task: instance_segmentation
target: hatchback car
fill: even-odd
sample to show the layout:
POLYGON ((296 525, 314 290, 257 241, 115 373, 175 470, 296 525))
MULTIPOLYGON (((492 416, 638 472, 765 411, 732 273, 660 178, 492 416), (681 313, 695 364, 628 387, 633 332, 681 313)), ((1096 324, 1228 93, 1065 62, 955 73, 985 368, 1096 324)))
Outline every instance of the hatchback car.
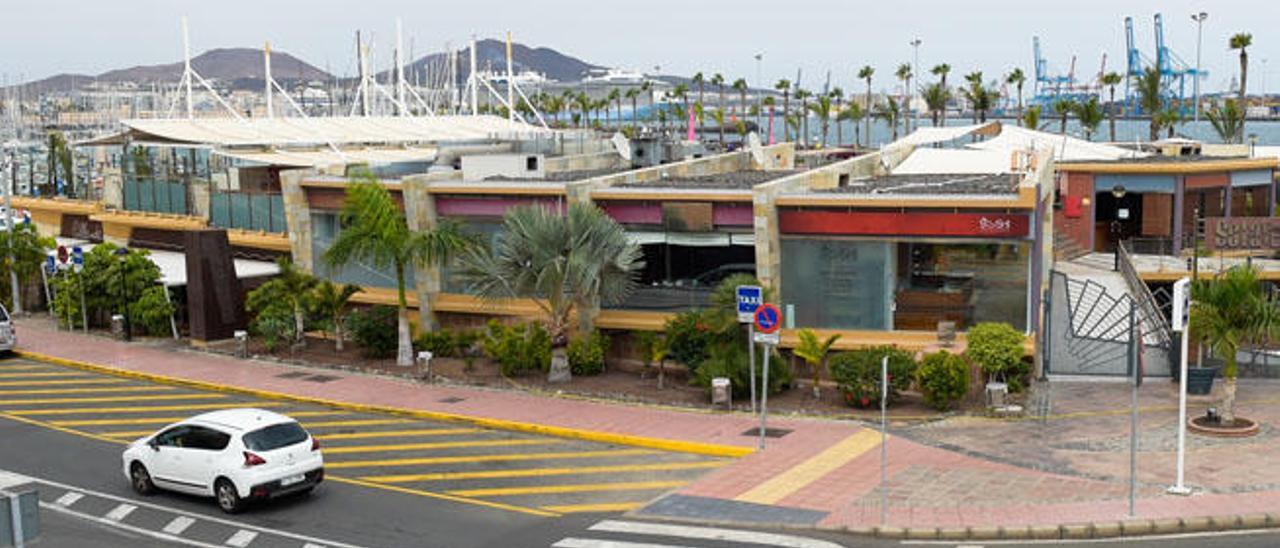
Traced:
POLYGON ((137 493, 147 495, 159 488, 190 494, 215 497, 220 508, 227 513, 237 513, 250 501, 268 499, 283 495, 310 492, 324 479, 323 460, 318 441, 294 420, 284 415, 259 409, 230 409, 206 413, 170 425, 149 436, 134 441, 122 452, 123 471, 137 493))
POLYGON ((13 350, 17 342, 16 329, 12 319, 4 306, 0 304, 0 352, 8 352, 13 350))

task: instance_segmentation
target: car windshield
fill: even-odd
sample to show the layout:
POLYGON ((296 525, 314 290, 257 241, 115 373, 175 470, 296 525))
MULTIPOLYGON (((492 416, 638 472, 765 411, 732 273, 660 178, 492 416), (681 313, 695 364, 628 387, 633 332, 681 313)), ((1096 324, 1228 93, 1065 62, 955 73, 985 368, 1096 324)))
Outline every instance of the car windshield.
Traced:
POLYGON ((6 308, 0 305, 0 323, 9 322, 10 320, 9 315, 6 308))
POLYGON ((297 422, 288 422, 274 425, 250 432, 243 436, 244 443, 247 448, 254 451, 268 451, 303 442, 309 437, 307 433, 297 422))

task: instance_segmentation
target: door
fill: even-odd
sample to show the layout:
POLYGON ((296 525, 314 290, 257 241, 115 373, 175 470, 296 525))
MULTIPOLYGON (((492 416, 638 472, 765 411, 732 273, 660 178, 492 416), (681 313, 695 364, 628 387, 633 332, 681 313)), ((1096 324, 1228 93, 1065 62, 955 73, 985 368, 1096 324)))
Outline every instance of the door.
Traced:
POLYGON ((202 493, 210 493, 220 460, 225 457, 224 453, 229 444, 231 436, 223 432, 207 427, 192 425, 184 437, 184 446, 178 449, 180 459, 178 476, 181 481, 202 493))
POLYGON ((185 460, 185 447, 188 442, 187 437, 192 427, 187 425, 179 425, 164 431, 154 437, 152 443, 155 448, 150 468, 153 480, 167 488, 187 492, 194 492, 198 485, 192 485, 184 479, 186 474, 184 470, 185 460))

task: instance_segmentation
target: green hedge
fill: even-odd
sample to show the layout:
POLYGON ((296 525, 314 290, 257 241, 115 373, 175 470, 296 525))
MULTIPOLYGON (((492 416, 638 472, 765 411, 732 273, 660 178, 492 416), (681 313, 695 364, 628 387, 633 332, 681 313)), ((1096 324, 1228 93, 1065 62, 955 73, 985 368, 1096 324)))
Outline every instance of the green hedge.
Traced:
POLYGON ((946 350, 926 355, 922 360, 915 376, 916 382, 924 397, 925 402, 938 410, 943 411, 950 409, 967 394, 970 378, 968 362, 962 356, 950 353, 946 350))
POLYGON ((845 398, 846 402, 853 406, 866 407, 879 406, 881 398, 881 361, 884 356, 889 356, 889 394, 888 403, 891 404, 900 399, 902 391, 910 388, 917 364, 911 353, 893 346, 879 346, 838 354, 830 359, 829 366, 832 377, 837 383, 845 398))

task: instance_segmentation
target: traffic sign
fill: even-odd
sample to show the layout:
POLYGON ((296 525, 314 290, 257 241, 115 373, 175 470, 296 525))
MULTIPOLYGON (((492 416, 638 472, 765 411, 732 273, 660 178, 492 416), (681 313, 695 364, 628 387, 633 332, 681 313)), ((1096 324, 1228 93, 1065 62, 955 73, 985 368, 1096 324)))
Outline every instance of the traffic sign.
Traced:
POLYGON ((79 266, 84 264, 84 257, 83 248, 79 246, 74 246, 71 251, 71 259, 74 264, 79 266))
POLYGON ((57 259, 60 263, 65 264, 68 262, 69 256, 69 252, 65 246, 61 245, 57 247, 57 259))
POLYGON ((736 287, 738 323, 750 323, 754 321, 754 314, 756 310, 763 302, 763 292, 761 287, 757 286, 744 285, 736 287))
POLYGON ((1187 328, 1189 321, 1189 315, 1191 306, 1190 301, 1190 288, 1191 282, 1190 278, 1182 278, 1174 283, 1173 288, 1173 296, 1172 301, 1173 311, 1171 316, 1172 322, 1172 330, 1177 331, 1184 332, 1187 328))
POLYGON ((756 330, 762 333, 769 334, 775 333, 780 329, 782 322, 782 313, 775 305, 765 303, 759 306, 754 313, 754 323, 756 330))
POLYGON ((46 273, 53 274, 56 270, 56 265, 55 258, 50 255, 46 255, 46 261, 44 266, 46 273))

